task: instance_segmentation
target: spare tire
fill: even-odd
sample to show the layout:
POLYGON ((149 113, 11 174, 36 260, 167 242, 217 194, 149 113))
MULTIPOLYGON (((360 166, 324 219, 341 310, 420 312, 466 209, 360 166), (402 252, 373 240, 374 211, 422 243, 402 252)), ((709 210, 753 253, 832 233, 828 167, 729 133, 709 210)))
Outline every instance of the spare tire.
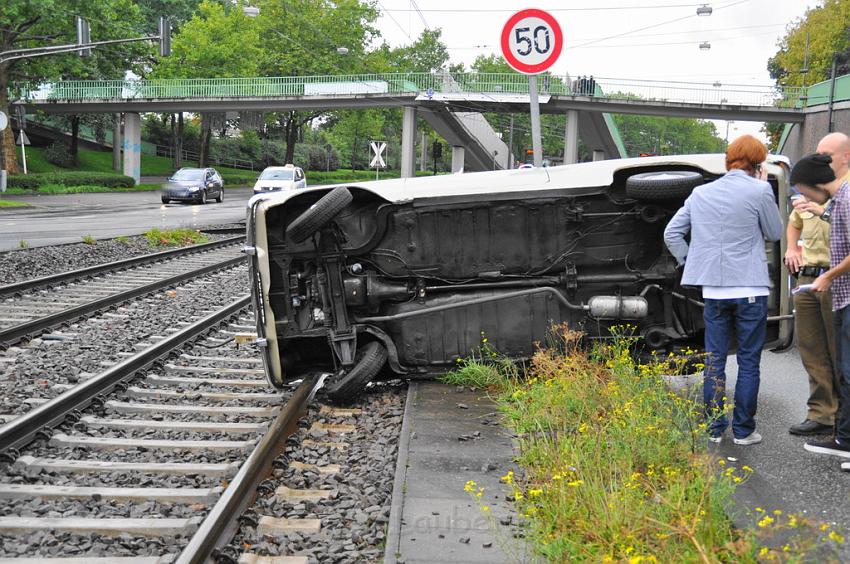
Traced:
POLYGON ((694 188, 705 183, 705 179, 700 173, 693 171, 659 171, 657 172, 641 173, 629 177, 626 181, 626 194, 635 199, 656 201, 663 200, 682 200, 688 197, 694 188))
POLYGON ((297 243, 305 240, 327 224, 353 200, 353 196, 347 187, 338 187, 326 194, 289 224, 286 230, 286 235, 293 241, 297 243))
POLYGON ((324 387, 329 399, 336 403, 347 403, 354 399, 361 393, 368 382, 376 376, 387 360, 388 356, 387 350, 381 343, 373 341, 358 349, 355 359, 355 365, 349 370, 343 370, 333 375, 326 380, 324 387))

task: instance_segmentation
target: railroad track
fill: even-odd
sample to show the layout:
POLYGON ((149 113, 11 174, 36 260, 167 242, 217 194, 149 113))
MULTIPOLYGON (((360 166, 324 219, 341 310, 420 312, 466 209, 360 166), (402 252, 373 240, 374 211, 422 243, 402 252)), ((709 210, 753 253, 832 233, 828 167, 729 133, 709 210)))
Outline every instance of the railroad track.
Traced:
POLYGON ((240 244, 245 238, 234 237, 215 242, 128 259, 0 287, 0 350, 19 341, 32 338, 51 328, 63 325, 140 296, 216 271, 244 263, 240 244))
MULTIPOLYGON (((318 376, 306 379, 296 388, 282 392, 268 390, 260 362, 252 347, 240 347, 234 337, 253 323, 247 295, 189 325, 77 385, 63 386, 60 394, 0 427, 0 499, 0 544, 4 563, 13 555, 63 556, 63 562, 146 563, 228 561, 221 551, 239 527, 239 518, 254 496, 259 483, 266 478, 320 383, 318 376), (194 342, 202 335, 207 344, 194 342)), ((257 523, 271 531, 316 527, 315 521, 268 517, 257 523)))

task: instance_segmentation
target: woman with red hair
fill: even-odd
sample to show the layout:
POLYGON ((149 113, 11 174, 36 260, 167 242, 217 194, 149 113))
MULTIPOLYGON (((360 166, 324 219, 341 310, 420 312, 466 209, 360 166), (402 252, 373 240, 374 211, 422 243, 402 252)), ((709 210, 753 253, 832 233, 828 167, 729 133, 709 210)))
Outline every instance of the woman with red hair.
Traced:
POLYGON ((751 445, 761 442, 755 420, 760 379, 760 359, 766 336, 767 298, 771 290, 764 240, 779 241, 783 230, 782 219, 771 187, 761 166, 768 154, 764 143, 750 135, 745 135, 731 142, 726 153, 726 175, 695 189, 666 227, 664 238, 670 252, 684 268, 681 284, 701 286, 704 301, 705 345, 706 354, 703 393, 711 441, 719 443, 728 424, 725 409, 725 366, 732 336, 736 334, 738 371, 732 420, 733 440, 737 445, 751 445), (685 240, 690 233, 690 244, 685 240))

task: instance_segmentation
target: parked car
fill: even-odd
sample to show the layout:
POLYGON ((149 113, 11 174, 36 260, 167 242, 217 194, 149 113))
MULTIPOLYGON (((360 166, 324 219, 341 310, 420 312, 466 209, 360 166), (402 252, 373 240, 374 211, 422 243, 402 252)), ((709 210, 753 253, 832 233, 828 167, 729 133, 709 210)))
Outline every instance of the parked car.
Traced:
POLYGON ((214 198, 219 203, 223 201, 224 193, 224 182, 220 174, 213 168, 188 168, 184 167, 175 172, 162 186, 161 200, 164 205, 174 200, 179 201, 190 201, 205 205, 209 199, 214 198))
MULTIPOLYGON (((664 354, 702 347, 704 325, 700 290, 680 286, 680 271, 663 242, 664 227, 694 187, 725 174, 725 155, 688 155, 600 161, 565 166, 347 184, 343 186, 276 193, 249 201, 246 251, 250 256, 251 286, 268 381, 277 388, 313 370, 331 373, 324 384, 332 399, 343 401, 356 395, 378 373, 411 378, 431 377, 447 370, 479 348, 484 334, 489 346, 513 358, 528 358, 535 352, 535 343, 545 342, 552 324, 566 322, 592 339, 609 338, 612 325, 631 324, 645 354, 664 354)), ((779 243, 765 243, 774 288, 769 299, 768 346, 788 345, 792 335, 790 289, 779 243)), ((778 201, 787 210, 788 164, 773 156, 766 166, 778 201)))
POLYGON ((307 187, 305 175, 302 169, 291 164, 283 166, 278 166, 268 167, 263 170, 255 184, 253 190, 254 194, 266 192, 277 191, 300 189, 307 187))

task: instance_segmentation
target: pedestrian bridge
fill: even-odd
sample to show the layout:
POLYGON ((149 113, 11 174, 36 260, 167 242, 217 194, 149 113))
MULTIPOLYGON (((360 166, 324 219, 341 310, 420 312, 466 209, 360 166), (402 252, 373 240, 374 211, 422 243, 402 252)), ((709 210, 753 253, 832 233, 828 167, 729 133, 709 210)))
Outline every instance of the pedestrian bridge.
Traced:
MULTIPOLYGON (((238 112, 405 107, 402 153, 402 175, 413 175, 416 112, 420 112, 433 128, 458 149, 462 164, 452 169, 479 170, 510 167, 514 160, 505 144, 483 118, 482 112, 527 113, 529 101, 528 78, 519 74, 437 72, 327 76, 196 79, 102 80, 64 81, 37 85, 13 84, 10 97, 30 109, 51 113, 120 112, 131 117, 125 136, 125 150, 138 144, 137 120, 140 112, 238 112)), ((626 155, 609 113, 618 113, 711 119, 744 120, 801 123, 804 119, 804 89, 713 83, 698 83, 542 75, 538 80, 541 113, 566 113, 595 158, 614 158, 626 155)), ((569 126, 565 135, 565 152, 567 163, 576 158, 577 141, 569 126)))

